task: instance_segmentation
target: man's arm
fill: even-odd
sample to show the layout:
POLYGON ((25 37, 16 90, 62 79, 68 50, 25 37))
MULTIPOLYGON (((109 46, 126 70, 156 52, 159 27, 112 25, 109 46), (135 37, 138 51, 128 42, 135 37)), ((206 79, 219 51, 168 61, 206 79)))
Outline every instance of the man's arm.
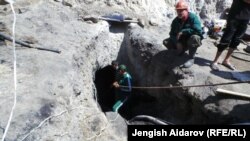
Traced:
POLYGON ((170 39, 172 39, 175 43, 177 40, 177 33, 175 33, 175 20, 176 20, 175 18, 171 24, 171 29, 169 35, 170 35, 170 39))
POLYGON ((123 86, 128 86, 125 88, 121 88, 122 91, 131 92, 132 90, 131 80, 131 76, 128 74, 126 74, 125 78, 119 81, 121 82, 118 83, 125 85, 123 86))
POLYGON ((191 28, 186 29, 182 29, 181 31, 183 35, 184 34, 191 35, 196 33, 200 35, 202 35, 202 32, 201 23, 197 16, 195 14, 193 20, 192 18, 192 23, 191 28))

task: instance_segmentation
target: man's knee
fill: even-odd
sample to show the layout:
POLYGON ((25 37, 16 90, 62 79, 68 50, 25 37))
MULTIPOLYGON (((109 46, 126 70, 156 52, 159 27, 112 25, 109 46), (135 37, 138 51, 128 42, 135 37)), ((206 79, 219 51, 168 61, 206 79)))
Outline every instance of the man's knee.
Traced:
POLYGON ((169 38, 168 38, 164 40, 163 41, 163 45, 169 49, 171 49, 175 48, 174 42, 169 38))
POLYGON ((240 44, 240 40, 236 41, 234 41, 230 43, 229 48, 236 49, 237 49, 238 45, 240 44))
POLYGON ((222 52, 223 51, 228 47, 228 43, 223 43, 221 42, 215 46, 218 48, 218 52, 222 52))
POLYGON ((232 48, 236 49, 239 45, 244 34, 242 34, 238 36, 233 38, 229 45, 230 48, 232 48))
POLYGON ((188 39, 187 43, 189 48, 190 47, 200 47, 202 45, 201 41, 201 37, 197 35, 193 35, 188 39))

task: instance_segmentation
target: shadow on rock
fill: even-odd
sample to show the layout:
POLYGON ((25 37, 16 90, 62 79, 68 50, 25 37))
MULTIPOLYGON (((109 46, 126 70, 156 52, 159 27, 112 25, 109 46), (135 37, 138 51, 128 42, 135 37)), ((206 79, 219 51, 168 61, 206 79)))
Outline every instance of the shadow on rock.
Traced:
MULTIPOLYGON (((181 70, 180 67, 182 65, 188 60, 188 55, 186 54, 181 55, 183 56, 179 56, 175 55, 175 51, 173 50, 165 50, 158 53, 154 56, 153 57, 147 70, 148 77, 146 79, 148 84, 155 86, 159 86, 159 84, 164 85, 175 84, 177 80, 182 79, 183 79, 184 75, 181 70)), ((185 71, 187 70, 186 68, 185 71)))
POLYGON ((49 117, 49 115, 50 117, 52 113, 55 106, 55 104, 51 102, 46 103, 45 101, 45 104, 41 107, 37 116, 41 119, 44 119, 49 117))
POLYGON ((202 58, 198 57, 195 58, 195 63, 200 66, 210 66, 210 65, 212 61, 202 58))
POLYGON ((232 75, 230 71, 210 71, 212 75, 213 74, 222 78, 227 79, 233 79, 232 75))
POLYGON ((250 80, 250 71, 237 72, 235 71, 211 71, 211 73, 222 78, 227 79, 232 79, 242 81, 246 81, 250 80))
POLYGON ((152 115, 153 110, 152 112, 151 110, 154 104, 155 103, 157 102, 155 97, 152 96, 147 94, 148 93, 143 93, 143 91, 137 90, 134 89, 131 94, 131 95, 121 108, 119 111, 122 117, 128 120, 138 115, 144 114, 148 115, 152 115), (144 108, 140 108, 139 110, 135 110, 138 109, 135 107, 141 107, 139 106, 144 105, 144 108), (147 106, 151 105, 150 106, 150 107, 147 106))
POLYGON ((233 124, 238 123, 250 123, 250 114, 246 114, 249 113, 250 113, 250 104, 241 104, 243 105, 238 105, 234 106, 233 110, 228 114, 233 116, 232 121, 233 124))
POLYGON ((219 94, 215 96, 210 96, 202 103, 204 107, 203 109, 203 113, 206 115, 207 119, 207 123, 212 124, 231 124, 243 122, 249 122, 250 120, 250 116, 249 116, 244 113, 248 113, 250 112, 249 107, 250 109, 250 104, 243 104, 249 101, 249 98, 246 98, 235 96, 224 94, 219 94))
POLYGON ((158 65, 162 64, 166 66, 166 68, 171 70, 182 65, 189 59, 187 54, 185 53, 181 55, 177 55, 176 50, 165 50, 163 51, 162 51, 153 56, 152 60, 151 65, 157 63, 157 65, 158 65))

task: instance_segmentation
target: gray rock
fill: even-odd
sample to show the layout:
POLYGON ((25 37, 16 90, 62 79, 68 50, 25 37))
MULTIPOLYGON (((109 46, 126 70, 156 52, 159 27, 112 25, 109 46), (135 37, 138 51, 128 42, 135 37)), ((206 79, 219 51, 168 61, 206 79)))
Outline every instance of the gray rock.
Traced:
POLYGON ((63 0, 62 3, 62 4, 66 6, 73 7, 73 5, 70 0, 63 0))
POLYGON ((121 136, 121 138, 126 138, 127 134, 127 125, 125 121, 119 114, 120 113, 111 112, 107 112, 105 113, 107 118, 109 122, 109 124, 111 124, 116 134, 121 136))
MULTIPOLYGON (((20 140, 32 130, 36 128, 44 119, 52 117, 26 138, 26 140, 39 141, 49 140, 80 141, 90 138, 100 141, 107 140, 121 141, 126 140, 126 125, 121 116, 116 122, 111 122, 111 126, 106 126, 115 115, 108 115, 108 119, 98 106, 94 81, 96 71, 110 64, 112 60, 116 60, 127 65, 134 81, 134 86, 181 86, 201 84, 207 84, 231 81, 231 74, 223 67, 221 72, 211 72, 209 65, 216 50, 209 39, 203 41, 203 46, 199 49, 194 65, 188 69, 184 69, 177 67, 186 60, 186 54, 181 57, 175 56, 171 51, 167 51, 162 45, 163 39, 168 38, 170 24, 176 13, 174 6, 176 2, 172 0, 144 1, 139 0, 123 1, 67 0, 65 5, 54 1, 32 0, 16 0, 15 9, 30 9, 22 12, 18 16, 15 33, 18 39, 48 48, 57 48, 61 50, 61 54, 33 49, 17 47, 17 104, 6 140, 10 141, 20 140), (136 24, 111 24, 105 21, 92 21, 97 24, 88 24, 77 19, 81 15, 96 15, 97 17, 117 12, 132 18, 141 18, 140 27, 136 24), (148 19, 155 18, 157 26, 148 26, 148 19), (166 13, 173 13, 173 17, 167 15, 166 13)), ((131 115, 139 113, 148 114, 178 124, 204 124, 215 123, 224 124, 245 121, 249 121, 249 100, 215 94, 216 87, 206 87, 204 88, 188 88, 168 90, 164 89, 138 91, 139 99, 125 114, 131 115)), ((1 137, 6 126, 13 103, 13 48, 10 41, 0 46, 0 130, 1 137)), ((215 18, 219 16, 225 7, 222 1, 206 1, 201 8, 202 4, 192 3, 192 7, 198 15, 203 8, 205 18, 215 18)), ((12 29, 13 16, 9 5, 0 5, 0 31, 11 33, 12 29)), ((249 94, 249 84, 241 85, 223 86, 223 88, 249 94)), ((241 65, 241 71, 249 71, 249 66, 237 60, 232 59, 237 65, 241 65)))

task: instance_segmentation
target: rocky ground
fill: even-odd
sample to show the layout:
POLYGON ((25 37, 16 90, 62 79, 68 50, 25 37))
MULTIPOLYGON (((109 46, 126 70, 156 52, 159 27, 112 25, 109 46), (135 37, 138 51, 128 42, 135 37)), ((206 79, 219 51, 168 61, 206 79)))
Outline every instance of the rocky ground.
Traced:
MULTIPOLYGON (((112 112, 103 113, 97 101, 98 95, 94 81, 96 71, 102 69, 116 59, 128 66, 137 86, 159 86, 205 84, 234 81, 231 71, 221 66, 222 72, 212 72, 209 67, 217 49, 213 46, 214 39, 205 39, 202 46, 198 51, 195 65, 190 69, 182 69, 177 66, 186 58, 177 58, 171 55, 162 44, 162 40, 168 37, 169 25, 175 15, 174 8, 175 0, 160 0, 156 3, 150 0, 134 0, 130 1, 114 0, 97 1, 88 0, 17 0, 14 6, 17 14, 16 33, 16 39, 33 44, 33 46, 61 50, 60 54, 52 52, 21 47, 17 44, 17 103, 13 118, 5 141, 16 141, 61 140, 66 141, 95 140, 126 140, 126 121, 137 115, 150 115, 178 124, 229 124, 249 121, 249 99, 214 94, 216 87, 184 89, 167 91, 168 90, 133 91, 134 95, 130 101, 129 109, 125 107, 121 114, 123 118, 112 112), (101 16, 113 13, 121 13, 127 16, 144 21, 144 28, 136 24, 124 25, 114 25, 102 20, 96 23, 89 21, 84 21, 82 17, 89 16, 101 16), (40 126, 41 121, 47 121, 40 126)), ((0 136, 2 136, 7 123, 13 102, 14 87, 13 82, 13 47, 10 41, 0 41, 0 112, 0 136)), ((220 14, 229 4, 221 0, 216 2, 212 1, 201 1, 194 3, 190 2, 191 9, 204 18, 211 19, 220 14)), ((0 32, 11 36, 13 16, 9 5, 0 5, 0 32)), ((221 88, 249 94, 250 89, 247 83, 239 85, 223 86, 221 88)), ((232 59, 239 71, 249 74, 249 62, 232 59)), ((241 45, 238 52, 243 52, 244 45, 241 45)))

